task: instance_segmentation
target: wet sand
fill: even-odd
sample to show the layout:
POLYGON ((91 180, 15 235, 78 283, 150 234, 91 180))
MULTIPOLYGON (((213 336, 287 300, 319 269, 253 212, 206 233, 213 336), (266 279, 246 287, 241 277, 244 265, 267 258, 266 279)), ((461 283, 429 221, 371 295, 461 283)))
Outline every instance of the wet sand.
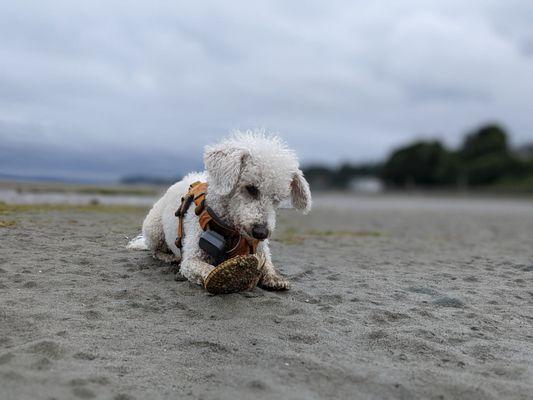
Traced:
POLYGON ((146 253, 125 250, 127 240, 138 232, 145 209, 107 206, 0 206, 0 399, 24 399, 275 399, 349 399, 528 399, 533 392, 533 201, 389 197, 327 197, 317 198, 317 208, 307 217, 282 209, 272 247, 274 261, 293 283, 292 291, 276 294, 258 289, 248 293, 213 297, 195 285, 175 281, 170 266, 154 260, 146 253))

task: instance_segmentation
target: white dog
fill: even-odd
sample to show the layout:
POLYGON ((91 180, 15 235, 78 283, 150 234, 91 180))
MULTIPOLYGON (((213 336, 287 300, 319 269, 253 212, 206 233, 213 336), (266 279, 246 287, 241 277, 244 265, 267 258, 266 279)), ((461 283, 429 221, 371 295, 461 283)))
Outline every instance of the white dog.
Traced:
POLYGON ((197 181, 208 182, 208 188, 205 200, 207 204, 223 221, 249 240, 261 239, 256 252, 265 260, 264 273, 259 283, 260 287, 272 290, 284 290, 290 287, 289 281, 276 272, 271 260, 268 239, 275 227, 276 217, 276 209, 282 201, 290 199, 294 207, 306 213, 311 209, 311 195, 308 183, 304 178, 295 155, 282 140, 275 136, 268 136, 263 133, 249 132, 237 132, 219 143, 205 148, 204 155, 205 173, 191 173, 170 187, 162 198, 158 200, 149 212, 143 223, 142 234, 130 242, 128 247, 133 249, 152 250, 157 258, 181 262, 180 273, 190 281, 201 285, 214 266, 209 263, 210 258, 199 246, 199 241, 202 231, 194 207, 190 207, 184 218, 184 236, 181 250, 175 245, 178 229, 178 220, 175 213, 192 183, 197 181))

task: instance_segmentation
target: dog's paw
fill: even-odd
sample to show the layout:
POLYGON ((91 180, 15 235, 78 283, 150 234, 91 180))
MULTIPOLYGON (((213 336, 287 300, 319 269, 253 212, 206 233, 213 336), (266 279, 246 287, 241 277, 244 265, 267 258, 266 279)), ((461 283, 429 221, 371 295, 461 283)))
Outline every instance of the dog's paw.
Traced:
POLYGON ((183 282, 189 280, 184 276, 183 276, 181 272, 179 270, 175 272, 174 279, 177 282, 183 282))
POLYGON ((289 290, 291 286, 290 282, 284 277, 278 274, 269 273, 264 275, 261 279, 258 285, 261 289, 276 291, 289 290))
POLYGON ((167 253, 159 251, 157 251, 153 253, 153 257, 158 260, 168 263, 179 262, 180 260, 181 259, 172 253, 167 253))

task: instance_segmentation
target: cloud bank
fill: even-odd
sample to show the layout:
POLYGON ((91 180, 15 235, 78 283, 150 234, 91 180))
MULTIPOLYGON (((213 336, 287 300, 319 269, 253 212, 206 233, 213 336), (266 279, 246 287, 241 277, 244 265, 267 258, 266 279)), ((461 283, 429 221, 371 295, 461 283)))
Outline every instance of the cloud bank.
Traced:
POLYGON ((439 136, 453 146, 466 130, 484 121, 502 121, 512 132, 515 143, 533 140, 533 24, 533 4, 529 1, 498 1, 484 0, 436 2, 401 0, 395 2, 331 1, 284 2, 280 1, 129 2, 111 1, 4 2, 0 7, 0 140, 13 146, 62 149, 65 153, 104 154, 111 157, 115 151, 157 154, 162 151, 178 159, 200 153, 202 146, 235 128, 263 127, 281 134, 298 151, 303 161, 377 160, 396 146, 415 137, 439 136))

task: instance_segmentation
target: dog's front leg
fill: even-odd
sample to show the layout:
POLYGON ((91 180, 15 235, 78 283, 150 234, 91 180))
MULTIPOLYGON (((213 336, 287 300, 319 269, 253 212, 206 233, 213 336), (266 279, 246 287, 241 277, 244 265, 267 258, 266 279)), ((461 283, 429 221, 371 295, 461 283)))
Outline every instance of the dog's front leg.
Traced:
POLYGON ((199 241, 203 231, 198 222, 198 218, 194 213, 194 209, 191 207, 185 216, 184 227, 185 232, 181 254, 180 274, 191 282, 198 284, 203 286, 205 278, 215 267, 207 262, 206 261, 206 255, 199 247, 199 241))
POLYGON ((282 290, 286 290, 290 289, 290 283, 287 278, 284 277, 277 272, 271 260, 271 255, 270 250, 268 244, 268 240, 264 240, 266 241, 261 242, 257 250, 260 255, 264 258, 265 262, 263 275, 258 285, 260 287, 267 290, 272 290, 277 291, 282 290))
POLYGON ((191 282, 203 285, 206 278, 209 274, 215 267, 212 265, 207 263, 201 259, 196 257, 192 257, 194 258, 183 259, 181 263, 180 273, 191 282))

